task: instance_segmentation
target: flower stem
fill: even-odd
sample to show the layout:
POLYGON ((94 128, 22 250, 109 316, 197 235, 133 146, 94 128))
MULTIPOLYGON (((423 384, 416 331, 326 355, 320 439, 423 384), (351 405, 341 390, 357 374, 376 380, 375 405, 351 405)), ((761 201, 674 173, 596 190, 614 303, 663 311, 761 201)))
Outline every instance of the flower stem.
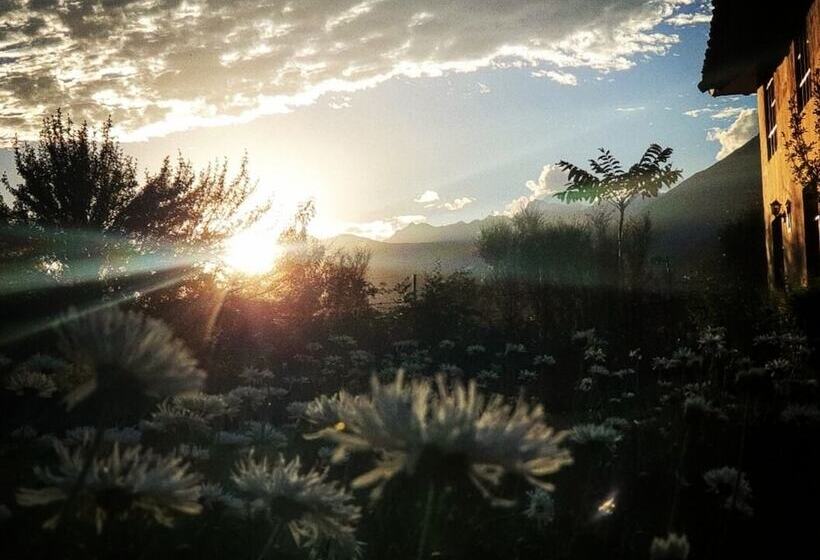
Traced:
POLYGON ((421 560, 424 556, 424 552, 426 547, 433 511, 433 505, 435 497, 435 486, 433 482, 430 482, 426 497, 424 514, 417 551, 416 559, 421 560))

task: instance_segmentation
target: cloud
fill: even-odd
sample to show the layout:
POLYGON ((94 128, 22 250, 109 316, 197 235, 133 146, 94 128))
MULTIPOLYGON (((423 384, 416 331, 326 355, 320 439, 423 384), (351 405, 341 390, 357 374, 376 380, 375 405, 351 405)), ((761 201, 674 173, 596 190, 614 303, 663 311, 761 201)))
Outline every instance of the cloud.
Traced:
POLYGON ((625 113, 629 113, 643 111, 646 109, 645 106, 632 106, 630 107, 620 107, 616 108, 616 111, 625 113))
POLYGON ((750 109, 741 107, 726 107, 714 113, 711 118, 716 120, 727 119, 735 119, 750 109))
POLYGON ((721 160, 747 142, 758 133, 758 123, 756 109, 743 109, 732 124, 728 127, 724 129, 718 128, 713 128, 706 132, 708 141, 717 141, 720 145, 720 149, 717 154, 716 159, 721 160))
POLYGON ((532 77, 545 77, 562 85, 572 86, 576 86, 578 83, 577 77, 573 74, 566 72, 556 71, 552 70, 548 71, 543 70, 540 70, 532 72, 532 77))
POLYGON ((543 167, 537 181, 529 180, 525 183, 526 188, 530 191, 529 195, 519 197, 512 201, 507 205, 502 213, 506 215, 511 215, 527 207, 530 202, 543 199, 554 194, 563 189, 567 181, 567 174, 559 168, 557 164, 548 164, 543 167))
POLYGON ((471 203, 475 201, 475 199, 471 197, 460 197, 448 202, 449 201, 442 201, 439 194, 435 191, 430 190, 426 190, 414 199, 415 203, 423 204, 425 208, 430 208, 445 209, 451 211, 459 210, 471 203))
POLYGON ((706 107, 707 108, 694 109, 686 111, 683 114, 692 118, 696 118, 702 115, 712 113, 714 109, 706 107))
POLYGON ((683 114, 690 117, 697 118, 708 113, 713 120, 735 119, 749 109, 745 107, 735 107, 731 106, 717 109, 713 106, 711 107, 707 107, 685 111, 683 114))
POLYGON ((380 241, 390 238, 397 231, 411 224, 420 223, 425 223, 428 219, 422 215, 404 215, 385 219, 361 223, 349 223, 339 224, 340 229, 344 233, 361 236, 380 241))
POLYGON ((461 209, 475 201, 475 198, 469 197, 461 197, 457 198, 450 202, 445 202, 442 207, 450 211, 456 211, 461 209))
POLYGON ((0 136, 35 137, 42 113, 61 105, 77 119, 101 120, 110 113, 123 140, 139 140, 186 129, 250 121, 262 115, 285 112, 314 103, 325 94, 347 95, 397 77, 432 77, 487 68, 523 67, 536 68, 547 64, 559 69, 588 68, 602 72, 628 69, 647 57, 664 55, 680 38, 665 24, 691 5, 691 0, 571 0, 560 1, 526 0, 381 1, 367 0, 264 2, 253 0, 108 0, 102 10, 99 2, 7 0, 0 2, 0 42, 3 76, 0 82, 0 136))
POLYGON ((435 191, 430 190, 426 190, 413 200, 414 202, 427 205, 432 205, 440 200, 439 194, 435 191))

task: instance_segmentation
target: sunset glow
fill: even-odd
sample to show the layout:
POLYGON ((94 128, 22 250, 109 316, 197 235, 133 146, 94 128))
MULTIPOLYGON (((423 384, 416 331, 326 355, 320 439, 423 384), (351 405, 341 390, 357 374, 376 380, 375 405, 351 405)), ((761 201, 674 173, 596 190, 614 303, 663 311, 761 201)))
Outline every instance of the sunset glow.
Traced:
POLYGON ((276 241, 277 235, 269 231, 258 231, 248 230, 237 234, 227 240, 222 256, 222 261, 230 272, 251 276, 265 274, 273 269, 278 258, 281 254, 281 248, 276 241))

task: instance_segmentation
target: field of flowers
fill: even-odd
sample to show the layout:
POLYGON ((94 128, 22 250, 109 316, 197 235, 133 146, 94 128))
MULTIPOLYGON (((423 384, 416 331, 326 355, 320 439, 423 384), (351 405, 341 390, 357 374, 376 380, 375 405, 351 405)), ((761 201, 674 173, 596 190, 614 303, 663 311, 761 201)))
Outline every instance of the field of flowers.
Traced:
POLYGON ((363 346, 352 336, 336 334, 306 343, 290 360, 210 378, 165 322, 113 307, 95 313, 68 315, 60 325, 53 355, 38 353, 19 360, 0 359, 2 434, 0 456, 0 556, 4 558, 643 558, 662 559, 753 557, 778 550, 787 555, 811 540, 820 464, 818 386, 806 337, 791 327, 761 333, 742 350, 732 346, 724 328, 705 327, 662 355, 645 355, 641 347, 615 349, 594 328, 565 335, 570 352, 557 359, 548 349, 516 342, 394 340, 386 352, 363 346))

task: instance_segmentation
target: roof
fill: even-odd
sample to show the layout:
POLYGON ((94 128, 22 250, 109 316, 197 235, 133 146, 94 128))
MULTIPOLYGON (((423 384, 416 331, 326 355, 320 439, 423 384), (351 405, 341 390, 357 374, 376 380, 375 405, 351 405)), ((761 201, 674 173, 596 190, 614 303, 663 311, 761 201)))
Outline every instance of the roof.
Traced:
POLYGON ((791 41, 804 24, 806 15, 814 0, 713 0, 713 15, 708 43, 702 71, 702 80, 698 86, 701 91, 707 91, 716 96, 754 93, 763 82, 768 79, 788 52, 791 41))

